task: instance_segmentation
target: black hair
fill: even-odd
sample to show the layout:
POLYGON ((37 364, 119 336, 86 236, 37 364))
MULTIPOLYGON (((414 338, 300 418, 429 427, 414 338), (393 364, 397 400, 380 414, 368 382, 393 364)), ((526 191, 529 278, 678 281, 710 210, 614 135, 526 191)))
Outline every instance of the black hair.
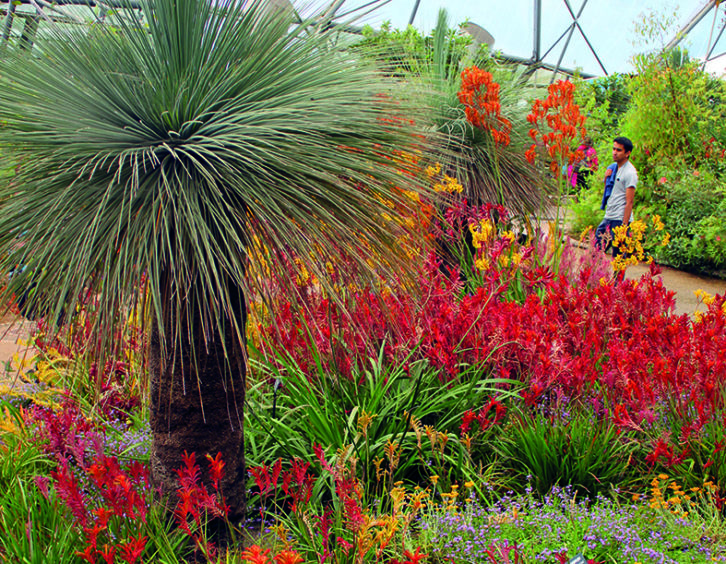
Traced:
POLYGON ((633 148, 633 144, 631 140, 626 137, 619 136, 614 139, 614 142, 619 144, 623 146, 625 152, 628 153, 632 152, 633 148))

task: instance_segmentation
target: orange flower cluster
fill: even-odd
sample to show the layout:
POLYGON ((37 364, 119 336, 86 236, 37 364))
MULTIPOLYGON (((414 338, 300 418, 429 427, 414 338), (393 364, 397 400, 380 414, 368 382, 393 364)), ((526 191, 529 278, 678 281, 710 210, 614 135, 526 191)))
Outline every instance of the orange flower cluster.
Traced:
POLYGON ((538 141, 550 158, 550 168, 554 174, 559 174, 564 163, 571 163, 583 157, 582 152, 570 149, 576 137, 585 138, 586 132, 584 125, 585 117, 580 112, 579 106, 575 104, 573 97, 575 86, 571 81, 561 80, 549 86, 547 98, 543 101, 538 99, 534 101, 531 112, 527 117, 527 121, 533 126, 528 133, 534 142, 525 155, 529 162, 534 163, 536 159, 536 152, 538 141))
POLYGON ((467 120, 474 125, 490 131, 495 142, 507 146, 510 142, 510 135, 512 127, 511 122, 501 115, 501 106, 499 98, 500 85, 492 81, 492 74, 475 66, 464 68, 461 75, 461 88, 458 94, 458 100, 464 105, 467 120))

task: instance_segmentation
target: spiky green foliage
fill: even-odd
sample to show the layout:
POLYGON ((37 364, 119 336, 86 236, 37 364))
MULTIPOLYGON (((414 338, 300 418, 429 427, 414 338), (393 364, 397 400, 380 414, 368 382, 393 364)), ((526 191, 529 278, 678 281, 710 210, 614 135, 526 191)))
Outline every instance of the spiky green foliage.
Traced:
POLYGON ((549 188, 540 171, 527 162, 523 152, 531 144, 526 117, 536 93, 523 67, 503 64, 490 54, 486 46, 476 46, 467 35, 463 36, 451 27, 446 11, 442 9, 438 15, 437 25, 429 36, 422 37, 412 26, 404 31, 392 31, 386 26, 376 33, 369 29, 364 30, 364 39, 357 47, 360 52, 381 61, 388 72, 405 80, 409 96, 421 96, 432 109, 430 113, 417 115, 417 119, 425 123, 429 129, 438 133, 438 158, 445 166, 446 172, 457 177, 462 184, 469 202, 499 202, 516 212, 537 211, 549 188), (469 65, 476 65, 492 73, 495 81, 499 84, 502 115, 512 122, 511 144, 504 146, 495 144, 490 132, 473 126, 467 121, 464 109, 457 96, 461 83, 461 72, 469 65))
POLYGON ((431 63, 425 77, 429 90, 435 93, 431 103, 434 108, 432 115, 436 130, 442 134, 441 159, 464 186, 466 195, 470 202, 492 202, 501 203, 516 212, 534 212, 541 206, 547 187, 540 172, 524 158, 524 150, 529 142, 526 117, 529 107, 528 100, 534 97, 534 88, 529 83, 523 68, 499 65, 485 49, 473 50, 470 59, 451 57, 451 51, 455 46, 445 10, 441 10, 433 34, 431 63), (457 94, 461 86, 461 72, 469 65, 476 65, 491 72, 495 81, 500 85, 500 99, 503 115, 512 122, 511 142, 507 146, 495 143, 490 132, 473 126, 467 119, 462 105, 458 100, 457 94))
MULTIPOLYGON (((7 199, 0 216, 0 269, 13 273, 2 297, 27 294, 30 306, 54 319, 73 311, 80 295, 89 289, 101 298, 97 330, 110 336, 119 323, 118 311, 134 301, 144 280, 155 326, 168 333, 165 343, 181 342, 180 329, 187 320, 201 323, 203 335, 232 331, 242 341, 243 329, 235 292, 251 284, 246 272, 252 241, 290 257, 306 257, 313 248, 318 255, 337 256, 342 252, 368 270, 400 267, 393 234, 380 216, 391 205, 411 205, 400 189, 417 190, 416 181, 398 172, 404 166, 389 159, 394 149, 405 149, 412 139, 403 122, 391 124, 392 105, 379 74, 350 54, 334 50, 328 39, 335 29, 319 35, 305 24, 290 29, 291 18, 237 1, 222 4, 200 0, 143 0, 141 11, 117 11, 102 25, 49 30, 38 57, 6 52, 0 67, 0 147, 12 151, 22 161, 12 185, 3 185, 0 201, 7 199), (387 262, 370 264, 371 249, 380 250, 387 262)), ((323 259, 307 266, 311 271, 326 263, 323 259)), ((407 110, 399 103, 395 110, 404 116, 407 110)))

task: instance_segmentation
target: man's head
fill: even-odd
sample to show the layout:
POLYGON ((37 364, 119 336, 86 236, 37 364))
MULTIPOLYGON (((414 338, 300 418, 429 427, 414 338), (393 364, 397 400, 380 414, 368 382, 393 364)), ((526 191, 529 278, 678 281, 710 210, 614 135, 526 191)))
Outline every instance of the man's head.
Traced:
POLYGON ((615 137, 613 144, 613 160, 619 164, 625 163, 629 158, 633 148, 633 144, 631 140, 625 137, 615 137))

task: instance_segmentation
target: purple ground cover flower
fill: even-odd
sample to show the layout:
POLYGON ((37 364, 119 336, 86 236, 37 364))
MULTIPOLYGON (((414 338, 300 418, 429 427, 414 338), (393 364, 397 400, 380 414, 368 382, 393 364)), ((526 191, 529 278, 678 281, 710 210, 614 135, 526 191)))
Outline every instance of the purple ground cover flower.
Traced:
POLYGON ((645 503, 621 504, 599 495, 595 500, 577 499, 574 490, 569 487, 555 489, 540 499, 530 495, 515 496, 510 493, 489 506, 475 501, 431 512, 423 518, 420 524, 423 534, 433 545, 432 554, 443 561, 462 562, 488 562, 487 551, 493 546, 516 546, 526 562, 558 562, 556 555, 567 555, 571 558, 580 553, 588 559, 599 561, 672 563, 726 561, 726 549, 700 533, 695 522, 682 518, 666 522, 664 516, 650 510, 645 503))

